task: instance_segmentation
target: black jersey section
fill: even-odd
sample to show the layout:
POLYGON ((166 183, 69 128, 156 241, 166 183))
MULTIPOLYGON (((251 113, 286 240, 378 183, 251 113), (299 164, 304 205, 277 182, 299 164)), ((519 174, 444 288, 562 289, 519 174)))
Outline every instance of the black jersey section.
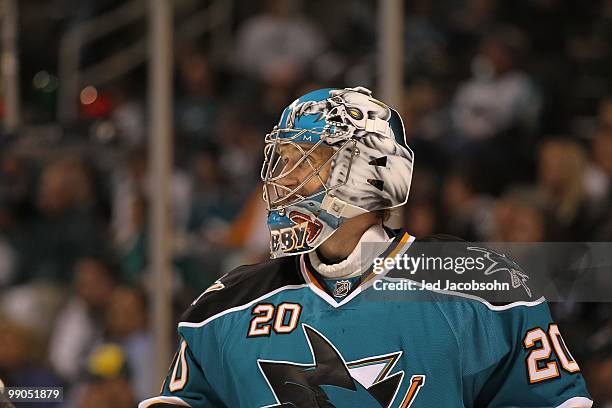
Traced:
POLYGON ((418 238, 414 241, 419 242, 445 242, 443 241, 450 242, 467 242, 463 239, 449 234, 431 234, 433 235, 428 235, 421 238, 418 238))
POLYGON ((266 294, 284 286, 304 284, 305 282, 299 270, 299 256, 291 256, 266 261, 258 264, 241 266, 226 274, 217 281, 216 286, 220 281, 222 288, 205 293, 192 305, 185 312, 181 318, 181 322, 197 323, 233 307, 244 305, 266 294))
POLYGON ((382 226, 385 231, 385 232, 389 238, 396 237, 401 233, 406 232, 407 232, 406 229, 401 228, 397 229, 393 229, 383 224, 382 226))
POLYGON ((492 284, 496 282, 509 284, 509 290, 483 290, 451 289, 453 291, 471 295, 481 298, 494 305, 499 306, 515 302, 526 302, 538 300, 542 295, 540 287, 529 273, 523 270, 520 264, 505 254, 480 243, 472 243, 455 236, 446 234, 436 234, 417 238, 406 253, 408 256, 426 258, 440 258, 444 260, 451 258, 456 260, 462 258, 480 259, 482 267, 466 269, 459 273, 453 270, 435 268, 421 269, 413 273, 394 270, 389 276, 407 278, 419 282, 423 280, 430 283, 442 282, 443 290, 447 280, 459 283, 474 282, 488 284, 492 284))

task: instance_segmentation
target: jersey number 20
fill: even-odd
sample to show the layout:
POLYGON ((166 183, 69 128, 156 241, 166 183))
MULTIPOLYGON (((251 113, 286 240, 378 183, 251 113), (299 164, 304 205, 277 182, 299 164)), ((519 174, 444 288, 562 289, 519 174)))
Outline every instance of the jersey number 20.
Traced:
POLYGON ((292 332, 297 326, 301 311, 301 305, 296 303, 282 303, 277 306, 267 303, 261 303, 252 308, 252 313, 253 317, 250 322, 247 337, 269 336, 272 329, 278 334, 287 334, 292 332))
POLYGON ((570 373, 581 371, 578 365, 571 355, 563 340, 556 324, 550 324, 547 334, 542 328, 537 327, 526 332, 523 342, 526 349, 531 349, 526 360, 528 375, 530 384, 555 378, 560 376, 558 365, 556 361, 550 359, 553 347, 558 359, 563 369, 570 373), (540 345, 536 345, 539 341, 540 345))

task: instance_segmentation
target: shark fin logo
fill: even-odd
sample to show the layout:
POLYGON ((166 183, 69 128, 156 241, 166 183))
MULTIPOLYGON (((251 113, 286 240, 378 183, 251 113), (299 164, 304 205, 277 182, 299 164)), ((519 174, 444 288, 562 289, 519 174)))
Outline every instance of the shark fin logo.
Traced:
POLYGON ((506 256, 491 249, 471 246, 466 249, 474 251, 481 252, 490 263, 488 268, 484 271, 484 275, 490 275, 502 271, 508 272, 512 287, 515 289, 521 287, 522 287, 530 298, 532 297, 532 293, 527 283, 529 276, 523 272, 519 264, 506 256))
MULTIPOLYGON (((391 406, 402 384, 405 372, 390 373, 402 354, 403 351, 346 362, 338 350, 325 336, 306 324, 302 324, 303 331, 308 342, 312 356, 312 363, 299 363, 284 361, 258 360, 260 370, 274 395, 276 403, 262 408, 282 407, 303 408, 332 408, 342 406, 352 406, 380 408, 387 408, 391 406)), ((425 382, 425 375, 414 375, 411 380, 401 406, 408 408, 425 382)))

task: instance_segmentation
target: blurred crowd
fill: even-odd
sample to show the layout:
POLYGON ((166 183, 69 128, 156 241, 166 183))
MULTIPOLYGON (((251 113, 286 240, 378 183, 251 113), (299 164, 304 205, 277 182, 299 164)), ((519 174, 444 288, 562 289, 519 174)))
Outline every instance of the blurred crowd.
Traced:
MULTIPOLYGON (((490 0, 405 1, 403 102, 400 108, 416 164, 409 202, 402 210, 403 223, 416 237, 441 232, 479 241, 612 241, 612 1, 521 0, 510 2, 490 0)), ((86 88, 80 94, 78 123, 65 126, 61 136, 0 135, 0 376, 7 385, 62 385, 70 407, 129 407, 159 385, 159 378, 152 378, 152 337, 148 321, 146 292, 153 285, 148 268, 148 210, 154 189, 147 162, 146 70, 142 67, 108 86, 86 88)), ((320 87, 364 86, 376 90, 376 2, 372 0, 312 1, 270 0, 259 3, 235 1, 231 40, 225 58, 211 58, 205 37, 177 44, 174 59, 174 165, 172 179, 174 306, 177 315, 208 285, 233 266, 266 258, 268 239, 259 177, 264 135, 274 126, 282 109, 301 94, 320 87)), ((50 40, 76 23, 116 7, 121 0, 83 1, 25 1, 20 19, 24 122, 42 127, 56 121, 57 88, 50 87, 57 78, 57 43, 50 40)), ((612 320, 610 304, 551 304, 597 401, 612 403, 612 320)), ((112 50, 117 37, 86 50, 83 63, 96 58, 96 50, 112 50)))

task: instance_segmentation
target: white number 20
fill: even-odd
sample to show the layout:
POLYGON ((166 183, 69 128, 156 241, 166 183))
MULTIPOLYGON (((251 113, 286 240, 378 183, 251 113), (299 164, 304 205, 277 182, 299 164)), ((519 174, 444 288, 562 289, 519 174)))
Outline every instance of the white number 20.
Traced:
POLYGON ((550 359, 553 347, 558 359, 563 369, 570 373, 581 371, 578 365, 567 348, 562 338, 559 330, 557 324, 549 324, 548 334, 542 329, 538 327, 530 330, 526 333, 523 342, 526 349, 532 349, 529 353, 526 360, 528 374, 530 383, 535 383, 555 378, 561 375, 556 361, 550 359), (540 346, 535 345, 540 341, 540 346))

